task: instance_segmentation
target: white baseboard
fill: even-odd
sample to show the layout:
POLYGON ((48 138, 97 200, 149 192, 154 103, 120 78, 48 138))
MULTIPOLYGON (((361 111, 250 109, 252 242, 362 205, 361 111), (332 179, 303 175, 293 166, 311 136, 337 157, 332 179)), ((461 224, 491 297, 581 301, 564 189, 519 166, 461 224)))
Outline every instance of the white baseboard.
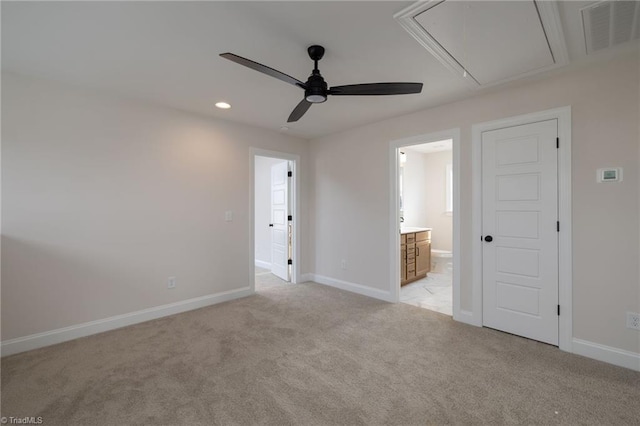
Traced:
POLYGON ((572 352, 576 354, 612 364, 619 366, 628 368, 636 371, 640 371, 640 353, 637 353, 616 348, 574 338, 572 342, 572 352))
POLYGON ((473 312, 461 309, 458 312, 454 311, 453 319, 460 322, 479 327, 482 327, 482 322, 478 322, 477 318, 473 314, 473 312))
POLYGON ((301 283, 304 282, 313 281, 314 277, 314 274, 310 273, 300 274, 300 278, 299 282, 301 283))
POLYGON ((256 259, 255 260, 255 266, 258 267, 271 270, 272 264, 269 262, 264 261, 256 259))
POLYGON ((249 287, 199 297, 116 316, 31 335, 3 341, 0 347, 1 356, 6 356, 59 343, 139 323, 212 305, 251 295, 252 293, 249 287))
POLYGON ((392 302, 390 291, 385 291, 358 284, 332 278, 316 274, 307 274, 310 275, 311 281, 359 294, 385 301, 392 302))

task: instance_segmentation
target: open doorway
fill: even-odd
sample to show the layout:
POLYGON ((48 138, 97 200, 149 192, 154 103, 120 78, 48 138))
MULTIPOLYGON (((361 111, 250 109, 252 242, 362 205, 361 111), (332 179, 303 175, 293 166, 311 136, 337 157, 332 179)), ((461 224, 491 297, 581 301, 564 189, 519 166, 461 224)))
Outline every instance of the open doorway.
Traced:
POLYGON ((253 209, 252 231, 253 236, 252 277, 252 287, 257 291, 288 285, 297 282, 297 265, 296 223, 297 219, 295 173, 297 156, 261 150, 253 150, 252 160, 253 170, 253 189, 252 193, 253 209))
POLYGON ((453 272, 452 254, 453 210, 452 139, 443 140, 400 148, 399 163, 400 170, 399 189, 400 194, 401 248, 401 277, 400 302, 409 304, 452 316, 453 299, 452 294, 453 272))
POLYGON ((449 131, 434 133, 391 142, 391 237, 392 250, 392 290, 395 300, 455 317, 459 307, 459 255, 459 221, 457 209, 459 202, 458 178, 459 150, 459 131, 455 129, 449 131))
POLYGON ((254 246, 255 254, 255 285, 257 291, 266 288, 288 284, 291 280, 291 266, 290 262, 292 249, 291 245, 292 227, 288 218, 292 217, 290 209, 290 183, 289 174, 291 167, 290 161, 278 158, 255 156, 255 201, 254 205, 255 213, 254 228, 255 242, 254 246))

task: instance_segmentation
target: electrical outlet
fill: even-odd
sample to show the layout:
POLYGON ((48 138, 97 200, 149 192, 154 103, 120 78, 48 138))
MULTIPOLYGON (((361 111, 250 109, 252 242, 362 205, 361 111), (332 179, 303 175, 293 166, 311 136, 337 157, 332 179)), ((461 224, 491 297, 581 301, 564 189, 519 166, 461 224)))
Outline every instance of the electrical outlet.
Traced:
POLYGON ((347 261, 344 259, 342 259, 341 262, 341 268, 342 270, 346 270, 347 268, 347 261))
POLYGON ((627 312, 627 328, 633 329, 640 330, 640 314, 631 312, 627 312))
POLYGON ((167 288, 170 289, 172 289, 176 287, 176 277, 169 277, 168 280, 168 284, 167 288))

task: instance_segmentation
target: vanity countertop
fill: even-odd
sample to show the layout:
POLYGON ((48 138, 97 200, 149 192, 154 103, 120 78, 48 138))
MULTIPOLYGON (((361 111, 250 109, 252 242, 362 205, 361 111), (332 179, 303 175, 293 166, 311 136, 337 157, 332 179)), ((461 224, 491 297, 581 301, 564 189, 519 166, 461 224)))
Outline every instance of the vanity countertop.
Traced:
POLYGON ((432 230, 432 228, 412 227, 401 227, 400 232, 400 234, 404 234, 417 232, 428 231, 432 230))

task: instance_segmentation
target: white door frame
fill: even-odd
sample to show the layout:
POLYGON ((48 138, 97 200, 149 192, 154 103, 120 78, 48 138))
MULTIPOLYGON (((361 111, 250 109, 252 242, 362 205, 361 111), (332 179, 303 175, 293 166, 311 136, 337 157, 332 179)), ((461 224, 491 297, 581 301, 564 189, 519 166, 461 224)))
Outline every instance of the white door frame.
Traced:
POLYGON ((259 156, 279 159, 291 161, 292 165, 292 180, 290 193, 291 197, 290 201, 291 205, 293 219, 292 234, 292 244, 293 260, 291 274, 291 283, 294 284, 300 282, 300 247, 299 240, 300 218, 300 197, 299 172, 300 156, 298 155, 250 147, 250 185, 249 202, 250 210, 249 219, 250 239, 249 270, 250 274, 249 281, 250 292, 255 294, 255 157, 259 156))
POLYGON ((390 254, 390 286, 389 290, 390 301, 395 303, 399 302, 400 290, 400 246, 399 185, 399 165, 398 148, 427 143, 448 139, 452 139, 453 197, 453 213, 452 217, 453 227, 452 243, 453 261, 453 281, 452 285, 453 297, 453 320, 459 320, 460 316, 460 213, 460 178, 460 128, 455 128, 447 130, 391 141, 389 145, 390 195, 389 209, 390 214, 389 231, 389 240, 391 245, 390 254))
POLYGON ((482 157, 481 145, 483 132, 498 129, 554 119, 558 119, 558 136, 560 141, 558 155, 558 209, 560 225, 559 242, 559 300, 561 314, 559 318, 559 348, 565 351, 572 352, 572 257, 571 192, 571 106, 558 108, 476 124, 472 126, 472 210, 473 214, 472 223, 473 294, 472 299, 472 312, 466 312, 465 322, 482 327, 482 243, 480 239, 482 232, 482 169, 481 165, 482 157))

